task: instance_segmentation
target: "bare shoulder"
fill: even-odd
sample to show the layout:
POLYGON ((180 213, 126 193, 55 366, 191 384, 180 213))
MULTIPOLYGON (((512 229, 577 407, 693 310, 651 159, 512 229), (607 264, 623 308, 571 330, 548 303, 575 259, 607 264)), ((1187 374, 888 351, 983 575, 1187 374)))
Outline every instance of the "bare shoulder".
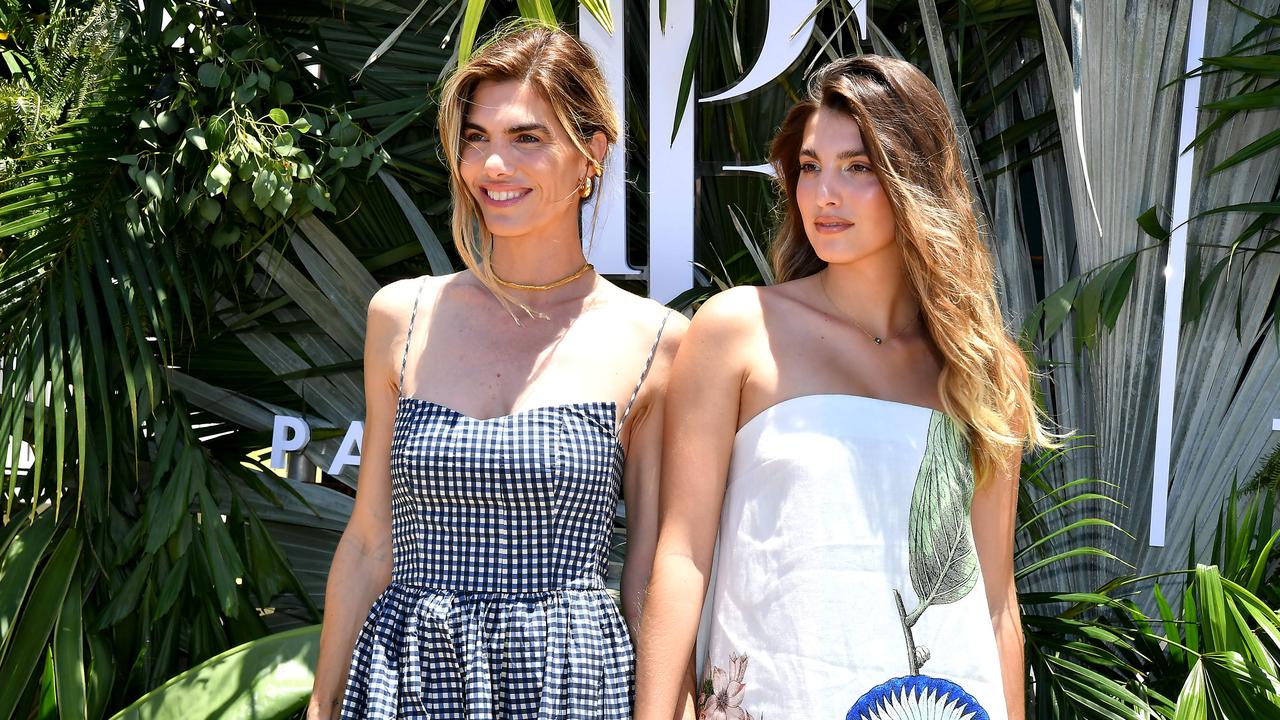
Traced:
POLYGON ((656 337, 660 327, 662 332, 659 349, 660 353, 669 348, 673 350, 683 336, 689 323, 685 316, 652 299, 643 297, 609 284, 604 297, 610 322, 626 328, 638 341, 647 345, 656 337))
POLYGON ((730 342, 747 337, 758 331, 769 289, 755 286, 737 286, 721 292, 704 302, 695 314, 692 324, 693 332, 711 339, 730 342))
POLYGON ((424 276, 394 281, 378 290, 371 299, 368 308, 368 321, 371 329, 378 328, 403 328, 407 323, 416 303, 420 312, 430 308, 443 290, 452 281, 458 279, 459 273, 440 276, 424 276))

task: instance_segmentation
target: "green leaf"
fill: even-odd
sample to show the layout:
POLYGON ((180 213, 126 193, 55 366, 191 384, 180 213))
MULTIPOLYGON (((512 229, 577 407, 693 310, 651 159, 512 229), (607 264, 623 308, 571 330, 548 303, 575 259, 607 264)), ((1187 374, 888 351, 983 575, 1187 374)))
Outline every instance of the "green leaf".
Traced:
POLYGON ((252 103, 257 96, 258 92, 258 88, 256 82, 246 82, 236 87, 233 96, 235 103, 246 105, 252 103))
POLYGON ((1101 320, 1108 329, 1114 329, 1120 312, 1129 294, 1137 268, 1137 257, 1133 256, 1120 263, 1108 273, 1107 286, 1103 296, 1100 308, 1101 320))
POLYGON ((114 589, 108 602, 98 615, 97 629, 103 630, 134 614, 138 609, 140 595, 149 575, 154 555, 142 555, 140 560, 130 571, 124 582, 114 589))
POLYGON ((275 123, 282 126, 289 125, 291 121, 286 111, 277 107, 269 111, 268 115, 275 123))
POLYGON ((1078 277, 1067 282, 1047 297, 1043 302, 1045 308, 1043 337, 1047 339, 1055 335, 1070 315, 1076 297, 1082 280, 1078 277))
POLYGON ((221 163, 218 163, 210 170, 205 183, 206 190, 211 194, 216 194, 225 193, 232 179, 232 175, 229 169, 221 163))
POLYGON ((31 676, 46 651, 50 637, 62 609, 69 584, 79 558, 81 541, 78 532, 73 529, 64 533, 32 590, 24 611, 15 628, 13 639, 0 662, 0 674, 5 680, 0 686, 0 718, 11 717, 31 676))
POLYGON ((224 720, 263 720, 269 718, 285 718, 303 707, 310 695, 319 644, 319 625, 313 625, 265 637, 228 650, 173 678, 114 716, 112 720, 189 720, 194 708, 199 708, 202 717, 224 720))
POLYGON ((1201 105, 1201 110, 1230 111, 1264 109, 1280 107, 1280 86, 1273 85, 1263 90, 1231 96, 1201 105))
POLYGON ((226 138, 227 129, 227 123, 221 116, 212 116, 206 124, 207 138, 207 144, 211 152, 216 152, 220 151, 226 138))
POLYGON ((231 223, 224 223, 213 233, 212 242, 215 247, 222 248, 231 246, 239 242, 241 235, 241 231, 238 225, 231 223))
POLYGON ((189 143, 200 150, 204 151, 208 151, 208 144, 205 136, 202 130, 197 127, 191 127, 186 130, 184 135, 189 143))
POLYGON ((260 209, 265 208, 271 201, 272 197, 279 186, 278 179, 275 173, 265 168, 263 168, 256 173, 252 186, 254 198, 254 204, 260 209))
POLYGON ((197 71, 197 75, 200 83, 204 86, 210 88, 217 88, 225 75, 223 68, 213 63, 205 63, 200 65, 197 71))
POLYGON ((181 123, 177 113, 168 111, 162 111, 156 117, 157 128, 167 134, 173 134, 181 127, 181 123))
POLYGON ((164 200, 164 182, 159 173, 155 169, 147 171, 144 177, 144 187, 147 192, 158 200, 164 200))
POLYGON ((90 717, 98 718, 103 715, 111 689, 114 672, 114 662, 110 645, 101 635, 91 634, 88 638, 90 653, 90 659, 87 671, 87 691, 90 717))
POLYGON ((466 0, 466 6, 464 12, 458 44, 458 62, 460 67, 468 61, 473 51, 476 38, 487 0, 466 0))
POLYGON ((84 641, 82 615, 82 597, 80 580, 75 578, 68 589, 56 626, 53 647, 53 657, 58 713, 59 718, 67 720, 87 720, 88 712, 84 656, 84 641))
POLYGON ((227 528, 212 497, 206 488, 199 488, 197 493, 200 502, 201 514, 200 524, 204 538, 204 544, 214 585, 222 612, 227 616, 234 617, 238 614, 238 586, 237 581, 244 573, 241 561, 228 533, 227 528))
POLYGON ((1280 129, 1277 129, 1252 142, 1209 170, 1211 175, 1259 156, 1280 145, 1280 129))
POLYGON ((200 216, 208 222, 212 223, 216 222, 221 212, 221 204, 215 199, 209 196, 205 196, 200 198, 197 206, 200 216))
POLYGON ((554 9, 549 0, 517 0, 517 4, 520 15, 525 18, 536 20, 552 25, 557 25, 557 20, 554 9))
MULTIPOLYGON (((580 0, 581 6, 586 9, 597 21, 608 34, 612 35, 615 31, 610 5, 608 0, 580 0)), ((665 28, 665 0, 660 0, 662 4, 661 12, 662 16, 661 22, 665 28)))
POLYGON ((56 527, 56 521, 52 512, 41 512, 28 526, 23 519, 13 521, 25 525, 7 543, 0 558, 0 656, 2 656, 36 567, 53 535, 56 527))
POLYGON ((1160 241, 1165 241, 1169 239, 1170 233, 1159 220, 1157 206, 1153 205, 1145 211, 1137 218, 1137 222, 1141 229, 1149 236, 1160 241))
POLYGON ((916 478, 909 515, 910 560, 910 579, 920 603, 907 617, 907 625, 912 626, 930 605, 956 602, 966 596, 976 585, 979 569, 977 556, 969 520, 974 481, 970 458, 964 438, 946 415, 934 412, 931 417, 922 461, 916 478))

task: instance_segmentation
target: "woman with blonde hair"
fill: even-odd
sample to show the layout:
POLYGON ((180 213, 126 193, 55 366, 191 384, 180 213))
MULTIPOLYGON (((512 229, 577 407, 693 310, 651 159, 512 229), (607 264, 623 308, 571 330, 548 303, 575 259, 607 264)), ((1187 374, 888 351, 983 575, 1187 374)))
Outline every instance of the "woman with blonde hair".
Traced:
POLYGON ((1028 367, 1002 324, 989 254, 979 233, 949 114, 936 88, 913 65, 884 57, 860 56, 831 63, 813 76, 808 95, 787 116, 770 150, 784 205, 771 256, 778 285, 736 288, 713 297, 696 314, 672 371, 667 412, 659 538, 640 644, 636 719, 667 720, 676 704, 684 662, 694 650, 699 611, 703 606, 701 718, 990 718, 1023 717, 1022 639, 1012 570, 1018 463, 1023 448, 1050 443, 1031 398, 1028 367))
POLYGON ((619 138, 620 125, 595 58, 581 43, 561 30, 537 26, 504 31, 461 66, 445 85, 440 102, 440 136, 452 183, 454 236, 465 272, 396 282, 377 293, 369 306, 365 356, 366 416, 358 491, 352 517, 335 554, 327 589, 320 653, 309 718, 629 719, 634 657, 628 626, 634 626, 654 547, 663 388, 685 320, 600 278, 584 257, 580 217, 596 193, 609 146, 619 138), (613 521, 620 494, 626 497, 629 537, 620 612, 604 586, 613 521))

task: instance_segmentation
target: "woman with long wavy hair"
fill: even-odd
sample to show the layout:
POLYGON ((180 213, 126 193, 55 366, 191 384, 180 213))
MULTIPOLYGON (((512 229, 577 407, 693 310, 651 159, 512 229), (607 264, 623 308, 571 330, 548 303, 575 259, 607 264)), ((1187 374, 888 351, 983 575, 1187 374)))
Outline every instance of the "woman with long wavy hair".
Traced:
POLYGON ((631 639, 655 541, 663 389, 685 319, 601 279, 584 257, 581 219, 621 129, 602 74, 588 48, 562 30, 536 26, 505 31, 476 52, 446 83, 440 101, 440 136, 452 184, 454 242, 468 269, 452 275, 397 281, 377 293, 369 307, 365 357, 366 416, 358 490, 353 515, 333 558, 309 718, 590 720, 630 718, 633 664, 631 639), (626 498, 630 542, 622 580, 622 613, 604 587, 615 513, 620 494, 626 498))
POLYGON ((770 150, 784 207, 771 257, 778 285, 739 288, 716 295, 697 312, 675 362, 667 404, 659 538, 641 637, 636 718, 668 719, 677 701, 684 662, 694 650, 700 608, 701 718, 1002 718, 1023 716, 1022 638, 1014 584, 1013 547, 1019 461, 1022 449, 1052 443, 1036 411, 1026 361, 1006 332, 997 303, 992 264, 973 211, 950 116, 936 88, 911 64, 874 55, 836 61, 815 73, 807 96, 788 114, 770 150))

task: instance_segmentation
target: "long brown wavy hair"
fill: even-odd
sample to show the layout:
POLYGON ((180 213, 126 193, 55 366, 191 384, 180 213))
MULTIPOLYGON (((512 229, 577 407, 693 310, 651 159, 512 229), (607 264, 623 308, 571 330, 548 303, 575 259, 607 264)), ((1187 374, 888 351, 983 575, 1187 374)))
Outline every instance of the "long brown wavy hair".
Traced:
MULTIPOLYGON (((595 161, 587 144, 598 131, 611 147, 621 135, 621 123, 608 91, 608 85, 593 53, 572 35, 556 27, 530 21, 516 21, 497 30, 444 84, 439 103, 439 132, 445 161, 450 171, 453 204, 451 224, 455 245, 466 266, 502 301, 525 308, 496 282, 492 268, 492 236, 486 226, 480 206, 461 175, 462 130, 475 88, 483 81, 515 81, 532 86, 551 108, 577 150, 587 159, 595 161)), ((596 201, 593 212, 593 225, 600 208, 596 201)), ((597 188, 602 173, 596 173, 597 188)), ((591 202, 600 195, 593 191, 591 202)))
POLYGON ((997 298, 992 262, 973 209, 973 199, 965 177, 952 120, 938 90, 922 72, 907 62, 874 55, 863 55, 835 61, 818 70, 811 79, 807 94, 788 114, 772 144, 770 154, 783 201, 779 228, 772 244, 771 261, 777 282, 811 276, 826 267, 810 244, 796 199, 804 127, 814 112, 825 107, 846 114, 857 123, 873 167, 894 211, 896 239, 910 284, 920 304, 925 326, 944 359, 938 387, 943 409, 962 426, 969 438, 978 483, 997 475, 1015 449, 1052 446, 1056 439, 1047 431, 1031 392, 1029 369, 1024 356, 1006 333, 997 298))

